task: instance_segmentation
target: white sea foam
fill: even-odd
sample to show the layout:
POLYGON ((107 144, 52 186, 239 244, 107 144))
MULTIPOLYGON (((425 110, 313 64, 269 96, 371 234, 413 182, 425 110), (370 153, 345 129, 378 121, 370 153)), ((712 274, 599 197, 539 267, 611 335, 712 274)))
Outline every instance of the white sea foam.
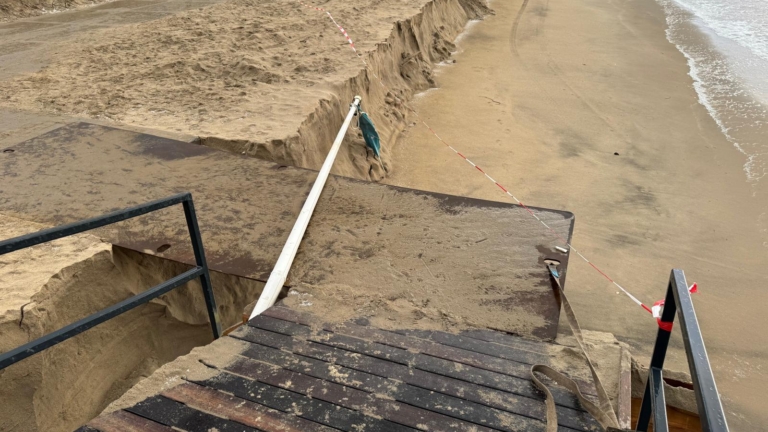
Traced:
POLYGON ((768 60, 768 3, 764 0, 740 0, 736 1, 724 0, 673 0, 678 4, 690 11, 700 19, 709 28, 713 30, 722 37, 732 40, 764 60, 768 60))
POLYGON ((747 159, 744 168, 748 181, 756 182, 768 174, 768 50, 768 0, 658 0, 667 14, 667 37, 686 57, 700 103, 705 106, 727 138, 747 159), (704 33, 706 41, 694 35, 691 28, 704 33))

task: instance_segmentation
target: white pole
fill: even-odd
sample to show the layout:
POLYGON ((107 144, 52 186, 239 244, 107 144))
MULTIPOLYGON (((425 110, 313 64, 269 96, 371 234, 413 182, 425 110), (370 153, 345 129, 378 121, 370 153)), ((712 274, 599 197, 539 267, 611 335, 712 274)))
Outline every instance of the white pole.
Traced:
POLYGON ((361 96, 356 96, 330 150, 299 215, 275 266, 249 319, 253 318, 274 304, 285 282, 298 249, 312 215, 330 172, 340 147, 342 141, 361 100, 361 96))

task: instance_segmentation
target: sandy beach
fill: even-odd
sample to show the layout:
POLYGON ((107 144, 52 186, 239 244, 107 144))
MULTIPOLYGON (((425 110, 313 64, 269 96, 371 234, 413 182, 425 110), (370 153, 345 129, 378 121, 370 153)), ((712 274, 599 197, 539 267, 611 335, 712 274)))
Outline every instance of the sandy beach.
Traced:
MULTIPOLYGON (((732 431, 759 431, 768 418, 760 403, 768 382, 764 369, 768 348, 764 311, 768 261, 768 180, 747 179, 744 172, 746 157, 730 143, 697 96, 685 57, 666 37, 667 22, 661 6, 652 0, 553 2, 541 0, 489 1, 490 13, 479 0, 387 1, 352 4, 332 0, 322 5, 335 13, 370 66, 368 72, 327 17, 296 2, 234 0, 199 8, 188 5, 138 20, 158 5, 148 0, 129 0, 93 7, 78 17, 60 13, 0 27, 0 108, 60 119, 85 119, 122 127, 141 127, 196 137, 198 143, 241 155, 312 169, 319 167, 353 95, 360 94, 385 143, 381 159, 374 158, 357 132, 349 133, 333 172, 339 175, 417 189, 497 201, 510 201, 498 187, 440 142, 405 106, 406 102, 444 139, 528 205, 571 211, 577 216, 572 245, 647 305, 663 298, 671 268, 682 268, 701 291, 693 299, 732 431), (136 23, 122 23, 132 13, 136 23), (387 88, 376 83, 380 75, 387 88)), ((656 334, 656 322, 575 254, 569 262, 567 291, 585 329, 608 332, 632 346, 634 358, 647 364, 656 334)), ((316 286, 319 304, 341 298, 358 312, 354 293, 331 286, 316 286)), ((675 370, 686 370, 682 338, 676 330, 666 365, 675 370)), ((9 115, 0 125, 0 140, 34 136, 9 115)), ((691 39, 706 37, 693 27, 681 30, 691 39)), ((391 303, 395 312, 411 313, 413 308, 391 303)), ((506 265, 514 268, 515 256, 506 265)))
MULTIPOLYGON (((698 282, 701 292, 694 299, 710 356, 733 430, 759 430, 768 420, 759 398, 768 382, 764 369, 767 350, 764 315, 767 256, 765 226, 766 184, 748 183, 743 171, 744 157, 728 142, 697 98, 684 56, 665 39, 665 14, 655 2, 627 1, 614 2, 529 0, 491 3, 496 15, 472 26, 461 39, 455 63, 437 71, 437 87, 416 98, 416 110, 441 136, 527 204, 568 210, 577 214, 573 245, 646 304, 663 298, 671 267, 684 269, 690 282, 698 282)), ((385 181, 391 184, 496 200, 507 199, 500 190, 436 139, 425 127, 413 126, 392 160, 399 169, 385 181)), ((649 314, 630 301, 586 263, 574 258, 567 289, 585 327, 612 332, 633 346, 636 359, 648 361, 657 326, 649 314)), ((667 365, 684 370, 685 358, 679 333, 672 338, 676 348, 667 365)))

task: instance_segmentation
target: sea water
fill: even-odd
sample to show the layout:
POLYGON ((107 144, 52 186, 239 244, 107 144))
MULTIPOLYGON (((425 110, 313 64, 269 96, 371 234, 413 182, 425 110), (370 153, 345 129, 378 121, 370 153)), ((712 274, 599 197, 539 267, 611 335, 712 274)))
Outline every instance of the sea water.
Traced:
POLYGON ((691 76, 701 104, 705 106, 729 141, 745 156, 744 171, 749 182, 757 182, 768 175, 768 0, 659 0, 667 16, 667 37, 687 58, 691 76))

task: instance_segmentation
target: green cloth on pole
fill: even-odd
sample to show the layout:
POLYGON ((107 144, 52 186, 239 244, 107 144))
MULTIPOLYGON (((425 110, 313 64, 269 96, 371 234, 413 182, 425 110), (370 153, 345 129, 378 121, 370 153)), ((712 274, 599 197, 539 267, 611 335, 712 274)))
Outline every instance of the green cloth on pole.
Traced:
POLYGON ((372 149, 376 157, 380 159, 380 139, 373 123, 366 112, 361 112, 359 116, 359 127, 361 130, 367 146, 372 149))

